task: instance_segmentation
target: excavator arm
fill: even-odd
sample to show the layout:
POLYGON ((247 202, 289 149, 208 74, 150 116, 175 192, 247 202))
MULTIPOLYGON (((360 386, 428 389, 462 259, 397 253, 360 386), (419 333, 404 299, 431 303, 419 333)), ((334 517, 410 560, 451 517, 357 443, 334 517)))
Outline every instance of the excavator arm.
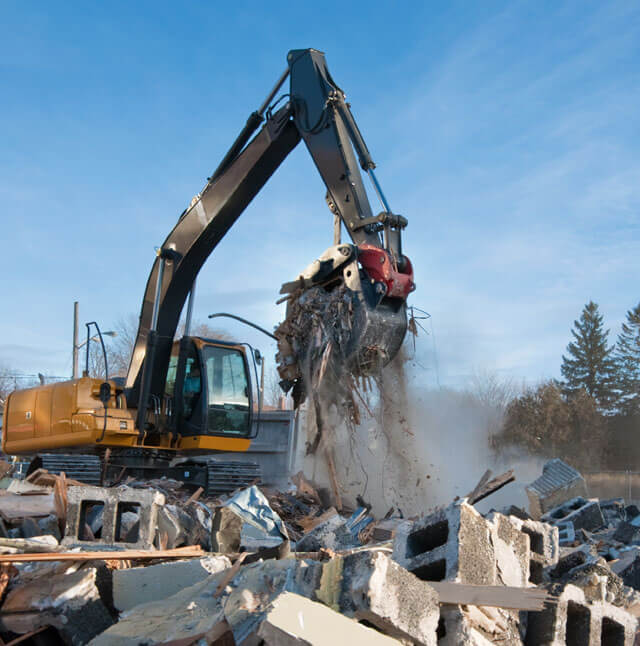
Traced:
POLYGON ((300 286, 307 279, 311 284, 339 269, 345 260, 359 260, 367 279, 351 286, 363 293, 364 313, 357 324, 370 330, 362 336, 384 333, 390 359, 398 350, 406 329, 405 298, 414 287, 411 264, 402 254, 400 234, 407 222, 403 217, 391 213, 373 172, 375 166, 345 100, 344 94, 331 78, 322 53, 314 49, 291 50, 287 57, 288 67, 261 107, 250 116, 245 127, 200 194, 194 198, 160 248, 146 286, 135 345, 126 380, 127 402, 138 407, 138 428, 142 429, 150 395, 162 397, 174 337, 185 301, 203 264, 240 215, 300 140, 304 141, 327 188, 327 201, 332 212, 341 219, 356 246, 341 245, 300 278, 300 286), (357 162, 370 176, 385 210, 377 216, 373 214, 357 162), (270 106, 288 75, 291 82, 287 100, 277 111, 270 106))

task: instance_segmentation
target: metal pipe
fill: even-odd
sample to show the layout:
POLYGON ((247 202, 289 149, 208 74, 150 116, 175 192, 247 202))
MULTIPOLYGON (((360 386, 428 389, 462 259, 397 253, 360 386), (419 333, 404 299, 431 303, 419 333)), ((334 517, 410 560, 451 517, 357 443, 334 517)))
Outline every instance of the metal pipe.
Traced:
POLYGON ((79 361, 78 352, 79 348, 78 344, 79 328, 79 304, 76 300, 74 303, 73 330, 73 343, 72 366, 72 379, 77 379, 79 374, 79 361))
POLYGON ((193 306, 195 296, 196 280, 194 279, 189 295, 186 316, 184 334, 183 336, 189 336, 191 327, 192 320, 193 306))
POLYGON ((208 318, 225 317, 231 318, 250 326, 254 328, 268 336, 277 341, 277 337, 260 326, 248 320, 238 316, 232 314, 226 313, 216 313, 208 315, 208 318))
POLYGON ((370 178, 372 182, 377 195, 386 213, 392 213, 390 208, 374 173, 373 169, 369 168, 367 171, 370 178))
POLYGON ((90 334, 90 324, 86 324, 87 326, 87 334, 86 349, 86 353, 85 370, 83 376, 89 376, 89 361, 90 339, 91 341, 90 334))
POLYGON ((278 80, 276 84, 258 110, 250 114, 244 127, 212 175, 209 179, 210 183, 216 180, 229 166, 241 152, 253 133, 254 133, 263 121, 263 114, 286 79, 289 73, 288 67, 278 80))
POLYGON ((290 71, 288 66, 283 72, 274 86, 272 90, 258 110, 258 114, 263 115, 263 114, 269 106, 277 93, 280 89, 289 75, 290 71))

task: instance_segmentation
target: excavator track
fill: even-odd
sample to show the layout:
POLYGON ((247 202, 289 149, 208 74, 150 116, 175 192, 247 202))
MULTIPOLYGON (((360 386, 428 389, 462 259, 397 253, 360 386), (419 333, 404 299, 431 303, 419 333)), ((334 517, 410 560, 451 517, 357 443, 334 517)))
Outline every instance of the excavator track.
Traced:
POLYGON ((222 461, 213 459, 207 460, 207 487, 206 492, 208 496, 215 496, 231 492, 236 489, 246 487, 260 482, 260 468, 258 464, 248 462, 234 461, 222 461))
MULTIPOLYGON (((164 476, 182 481, 193 486, 203 486, 207 496, 218 496, 229 493, 237 489, 259 483, 261 478, 260 466, 256 463, 237 460, 224 460, 214 456, 204 456, 190 459, 177 465, 170 466, 168 456, 156 455, 152 463, 147 459, 143 465, 143 455, 130 451, 113 457, 106 471, 113 476, 129 474, 142 479, 160 478, 164 476)), ((66 477, 90 485, 101 486, 104 469, 103 456, 77 453, 73 454, 39 454, 31 461, 27 476, 42 467, 50 473, 58 475, 64 471, 66 477)))
POLYGON ((41 468, 45 469, 50 473, 58 475, 63 472, 67 478, 79 481, 85 484, 99 486, 101 485, 102 470, 102 461, 99 455, 83 454, 39 454, 30 463, 27 476, 41 468))

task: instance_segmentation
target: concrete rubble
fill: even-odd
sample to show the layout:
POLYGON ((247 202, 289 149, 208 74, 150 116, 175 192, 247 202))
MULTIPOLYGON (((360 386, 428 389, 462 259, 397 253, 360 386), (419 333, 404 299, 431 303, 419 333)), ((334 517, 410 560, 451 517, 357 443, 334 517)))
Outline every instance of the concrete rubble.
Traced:
POLYGON ((278 491, 252 486, 221 497, 207 498, 169 479, 144 482, 131 480, 112 488, 88 486, 50 474, 41 474, 39 483, 11 479, 8 492, 0 490, 0 635, 3 644, 22 637, 23 642, 102 646, 169 644, 265 645, 410 644, 425 646, 468 644, 586 644, 634 645, 640 609, 640 510, 622 500, 590 499, 580 473, 556 459, 528 489, 532 515, 514 506, 481 514, 468 496, 409 520, 389 513, 385 518, 374 518, 366 501, 358 500, 358 509, 337 509, 299 473, 288 490, 278 491))

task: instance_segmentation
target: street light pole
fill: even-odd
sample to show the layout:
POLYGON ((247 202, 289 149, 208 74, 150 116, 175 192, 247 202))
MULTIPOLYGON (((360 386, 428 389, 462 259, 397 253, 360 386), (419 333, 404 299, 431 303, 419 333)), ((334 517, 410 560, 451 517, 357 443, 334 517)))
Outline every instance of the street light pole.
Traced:
POLYGON ((79 372, 78 351, 79 315, 79 306, 77 301, 74 302, 73 343, 72 375, 72 379, 77 379, 79 372))

